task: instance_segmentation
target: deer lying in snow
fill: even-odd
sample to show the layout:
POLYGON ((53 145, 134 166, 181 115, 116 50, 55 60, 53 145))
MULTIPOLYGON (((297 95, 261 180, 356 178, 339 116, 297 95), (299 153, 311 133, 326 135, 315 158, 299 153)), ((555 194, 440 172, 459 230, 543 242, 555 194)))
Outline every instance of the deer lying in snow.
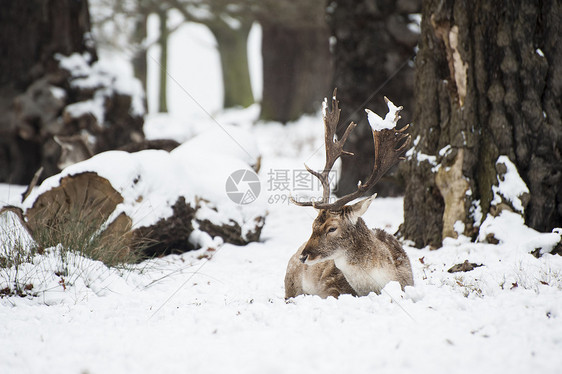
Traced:
POLYGON ((330 203, 330 186, 328 176, 337 158, 344 154, 353 155, 343 150, 346 139, 356 125, 352 121, 339 141, 335 137, 340 112, 334 91, 332 102, 332 111, 328 112, 325 99, 324 112, 326 162, 323 172, 317 172, 305 166, 309 172, 319 179, 323 187, 323 199, 318 202, 293 202, 300 206, 312 206, 318 210, 318 215, 312 224, 313 232, 308 241, 299 248, 289 261, 285 278, 285 295, 287 299, 302 294, 314 294, 324 298, 331 296, 337 297, 341 294, 366 295, 373 291, 379 293, 389 281, 398 281, 402 287, 414 284, 410 262, 403 248, 395 237, 380 229, 370 230, 361 217, 367 210, 375 195, 351 205, 346 204, 363 195, 394 165, 401 160, 411 141, 410 135, 405 132, 408 126, 398 130, 394 128, 399 118, 398 113, 402 108, 395 107, 391 102, 386 100, 390 110, 384 120, 368 110, 369 121, 373 129, 375 160, 372 172, 364 185, 360 182, 356 191, 330 203))

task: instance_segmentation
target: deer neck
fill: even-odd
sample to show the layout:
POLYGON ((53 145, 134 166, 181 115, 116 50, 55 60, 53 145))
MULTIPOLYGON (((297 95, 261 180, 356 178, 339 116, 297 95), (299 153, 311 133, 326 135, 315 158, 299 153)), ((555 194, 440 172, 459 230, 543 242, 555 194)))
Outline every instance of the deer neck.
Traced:
POLYGON ((340 252, 342 254, 334 258, 335 265, 343 274, 350 285, 356 292, 360 296, 366 295, 372 291, 379 293, 389 281, 393 279, 391 270, 384 261, 385 254, 379 253, 375 247, 378 247, 373 233, 365 224, 363 220, 359 218, 351 235, 349 245, 351 246, 340 252))

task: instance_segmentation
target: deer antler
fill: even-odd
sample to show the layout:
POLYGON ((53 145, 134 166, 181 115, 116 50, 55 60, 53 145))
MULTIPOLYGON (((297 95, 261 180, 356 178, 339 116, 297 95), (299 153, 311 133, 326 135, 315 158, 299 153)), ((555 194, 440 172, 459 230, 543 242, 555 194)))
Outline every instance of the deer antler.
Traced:
POLYGON ((353 121, 348 126, 341 139, 336 139, 336 132, 341 110, 338 105, 339 102, 336 98, 337 88, 333 90, 332 103, 332 108, 329 112, 327 105, 327 99, 324 100, 323 107, 323 116, 325 131, 325 142, 326 162, 322 173, 310 169, 305 163, 306 170, 319 179, 323 188, 323 197, 321 202, 299 202, 291 198, 292 202, 300 206, 312 206, 317 207, 318 204, 327 204, 330 196, 330 191, 329 174, 335 162, 342 154, 349 155, 354 154, 343 150, 343 146, 352 130, 357 126, 353 121))
MULTIPOLYGON (((334 211, 341 209, 344 205, 357 198, 362 196, 379 181, 386 172, 400 160, 404 159, 403 155, 411 143, 411 136, 406 132, 408 125, 399 130, 394 127, 399 118, 398 112, 403 108, 394 107, 395 117, 388 120, 388 114, 384 122, 391 121, 392 125, 385 128, 374 128, 371 122, 374 142, 375 156, 373 168, 366 183, 359 182, 357 190, 339 199, 333 203, 329 203, 330 189, 328 175, 334 163, 342 154, 353 155, 352 153, 343 150, 343 146, 350 132, 355 128, 356 124, 351 122, 340 140, 335 140, 335 133, 339 118, 340 112, 335 89, 332 100, 332 111, 328 112, 325 101, 324 114, 326 157, 326 162, 323 172, 319 173, 305 166, 307 170, 321 181, 323 188, 323 198, 321 202, 293 202, 300 206, 313 206, 318 209, 326 209, 334 211)), ((390 101, 385 97, 388 105, 390 101)))

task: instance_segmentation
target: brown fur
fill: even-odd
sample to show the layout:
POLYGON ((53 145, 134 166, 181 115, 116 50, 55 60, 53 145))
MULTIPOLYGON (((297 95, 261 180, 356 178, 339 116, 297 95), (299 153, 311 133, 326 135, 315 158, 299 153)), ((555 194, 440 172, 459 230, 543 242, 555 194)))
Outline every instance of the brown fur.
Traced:
POLYGON ((341 294, 354 294, 354 290, 349 284, 340 270, 335 265, 333 261, 322 262, 318 264, 310 265, 302 264, 299 258, 304 247, 304 243, 295 254, 291 258, 289 262, 285 279, 285 298, 295 297, 302 294, 316 294, 323 298, 330 296, 337 297, 341 294), (305 290, 304 277, 307 276, 310 283, 318 286, 314 293, 310 290, 305 290))
POLYGON ((346 206, 338 211, 321 210, 313 223, 313 232, 310 238, 289 260, 285 281, 286 297, 290 298, 301 294, 315 294, 323 297, 332 296, 337 297, 341 294, 363 295, 373 291, 378 293, 388 281, 398 281, 402 287, 413 285, 413 279, 410 262, 404 250, 395 237, 380 229, 370 230, 359 216, 365 211, 372 199, 367 199, 350 206, 346 206), (329 230, 335 227, 335 231, 329 230))

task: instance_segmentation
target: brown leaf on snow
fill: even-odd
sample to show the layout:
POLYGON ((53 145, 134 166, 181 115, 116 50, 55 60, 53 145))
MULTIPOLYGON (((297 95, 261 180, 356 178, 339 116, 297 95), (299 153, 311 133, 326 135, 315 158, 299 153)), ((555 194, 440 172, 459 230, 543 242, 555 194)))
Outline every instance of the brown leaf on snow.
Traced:
POLYGON ((463 263, 454 265, 449 269, 448 270, 449 273, 462 272, 467 272, 472 270, 477 267, 484 266, 481 264, 471 263, 466 260, 463 263))

